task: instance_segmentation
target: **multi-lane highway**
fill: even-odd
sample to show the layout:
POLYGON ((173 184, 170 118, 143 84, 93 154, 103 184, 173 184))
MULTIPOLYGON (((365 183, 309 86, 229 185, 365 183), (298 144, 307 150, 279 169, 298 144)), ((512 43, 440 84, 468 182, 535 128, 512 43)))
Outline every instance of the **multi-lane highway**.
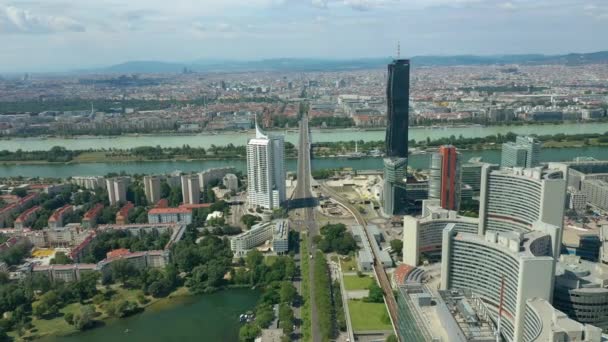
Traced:
MULTIPOLYGON (((314 236, 318 234, 318 228, 315 219, 315 211, 316 201, 312 187, 311 162, 311 147, 310 134, 307 115, 303 115, 300 125, 298 155, 297 182, 291 202, 290 208, 298 208, 297 215, 301 216, 303 225, 308 232, 308 249, 312 257, 316 252, 314 244, 312 242, 314 236)), ((318 322, 318 318, 316 306, 314 299, 314 268, 311 259, 309 270, 309 285, 311 297, 309 298, 311 310, 311 334, 313 342, 321 341, 318 322)), ((301 256, 305 258, 310 256, 301 256)))

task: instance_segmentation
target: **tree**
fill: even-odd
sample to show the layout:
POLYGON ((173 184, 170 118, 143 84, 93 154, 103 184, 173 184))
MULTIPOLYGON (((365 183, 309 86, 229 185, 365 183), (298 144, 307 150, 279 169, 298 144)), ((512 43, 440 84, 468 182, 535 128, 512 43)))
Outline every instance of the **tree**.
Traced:
POLYGON ((393 252, 400 256, 402 255, 403 243, 404 242, 400 239, 394 239, 390 241, 390 246, 393 252))
POLYGON ((59 307, 60 299, 56 291, 50 291, 41 296, 38 302, 32 303, 32 311, 34 315, 40 318, 47 316, 51 316, 56 315, 59 311, 59 307))
POLYGON ((73 318, 74 325, 76 329, 80 330, 84 330, 90 328, 94 323, 94 318, 96 314, 94 305, 84 305, 80 307, 80 312, 76 313, 73 318))
POLYGON ((69 312, 65 314, 64 319, 68 324, 72 325, 74 322, 74 314, 69 312))
POLYGON ((246 256, 246 265, 249 269, 253 269, 262 264, 264 260, 264 257, 260 251, 254 249, 254 250, 249 251, 246 256))
POLYGON ((169 195, 168 201, 170 206, 175 207, 179 206, 182 201, 182 192, 181 188, 177 187, 173 187, 175 188, 171 188, 170 197, 169 195))
POLYGON ((274 319, 274 310, 272 306, 270 305, 262 305, 257 308, 256 313, 256 321, 259 326, 263 328, 268 328, 274 319))
POLYGON ((253 342, 261 333, 261 329, 258 325, 250 323, 247 323, 240 328, 239 333, 239 341, 244 342, 253 342))
POLYGON ((11 194, 14 195, 18 196, 22 198, 28 195, 26 189, 22 188, 16 188, 12 190, 11 194))
POLYGON ((398 340, 395 334, 392 334, 388 336, 385 341, 388 342, 398 342, 398 340))
POLYGON ((134 266, 130 264, 128 260, 117 260, 111 263, 111 270, 112 278, 116 281, 122 282, 123 283, 127 280, 134 275, 138 274, 137 270, 134 266))
POLYGON ((294 315, 293 310, 289 304, 285 303, 281 303, 279 307, 279 324, 285 334, 290 335, 293 331, 294 319, 294 315))
POLYGON ((54 257, 54 258, 50 260, 50 264, 71 264, 74 262, 63 252, 57 252, 54 257))
POLYGON ((161 198, 169 198, 169 197, 171 193, 171 188, 169 184, 164 180, 161 183, 161 188, 160 186, 161 192, 161 198))
POLYGON ((88 272, 81 275, 81 279, 75 282, 71 285, 71 289, 81 302, 90 298, 92 298, 98 293, 97 288, 97 284, 100 277, 99 273, 95 272, 88 272))
POLYGON ((287 281, 282 281, 281 286, 279 293, 280 293, 281 302, 287 303, 291 304, 295 299, 297 295, 297 291, 296 289, 291 282, 287 281))
POLYGON ((257 216, 247 214, 241 217, 241 222, 245 225, 246 225, 248 229, 249 229, 256 223, 260 221, 260 218, 257 216))
POLYGON ((369 287, 369 292, 368 297, 364 298, 364 301, 369 302, 377 303, 381 303, 385 300, 383 298, 384 294, 383 290, 374 282, 369 287))

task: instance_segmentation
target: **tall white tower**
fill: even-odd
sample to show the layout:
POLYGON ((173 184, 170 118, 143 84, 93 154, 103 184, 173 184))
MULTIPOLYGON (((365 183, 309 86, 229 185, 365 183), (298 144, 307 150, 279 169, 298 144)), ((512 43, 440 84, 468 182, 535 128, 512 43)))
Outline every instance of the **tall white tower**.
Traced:
POLYGON ((286 191, 285 187, 286 175, 284 160, 284 136, 280 135, 265 135, 260 129, 256 122, 256 137, 249 140, 247 146, 248 197, 250 206, 257 206, 268 209, 272 209, 279 208, 286 199, 286 191))

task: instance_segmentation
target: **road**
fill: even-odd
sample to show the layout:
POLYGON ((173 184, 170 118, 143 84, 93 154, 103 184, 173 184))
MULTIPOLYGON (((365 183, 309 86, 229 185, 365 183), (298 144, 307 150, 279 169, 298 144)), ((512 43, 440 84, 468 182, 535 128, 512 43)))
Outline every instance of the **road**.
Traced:
MULTIPOLYGON (((375 249, 372 247, 372 251, 374 259, 374 269, 376 276, 385 295, 384 297, 394 329, 398 316, 398 311, 396 301, 393 295, 393 291, 388 277, 381 262, 380 262, 375 249)), ((328 186, 323 183, 321 187, 324 193, 344 206, 355 218, 359 225, 366 227, 366 220, 350 202, 328 186)), ((368 240, 371 242, 374 238, 370 236, 368 230, 364 229, 368 240)))
MULTIPOLYGON (((312 241, 314 236, 318 234, 318 227, 315 220, 315 211, 316 201, 312 187, 311 162, 311 145, 310 134, 307 115, 303 115, 300 125, 298 154, 297 181, 296 188, 294 192, 293 198, 290 202, 290 208, 297 208, 298 212, 297 215, 301 216, 303 225, 308 231, 308 250, 313 257, 316 253, 315 247, 312 241)), ((311 310, 311 334, 313 342, 319 342, 322 340, 320 334, 316 304, 314 300, 314 267, 311 259, 309 270, 309 285, 311 297, 309 298, 311 310)), ((305 258, 310 256, 301 256, 305 258)))

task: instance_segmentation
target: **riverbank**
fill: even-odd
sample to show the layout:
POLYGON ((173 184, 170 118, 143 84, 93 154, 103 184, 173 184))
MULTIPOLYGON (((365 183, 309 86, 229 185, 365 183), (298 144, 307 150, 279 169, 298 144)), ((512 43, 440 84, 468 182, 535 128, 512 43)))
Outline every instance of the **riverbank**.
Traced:
MULTIPOLYGON (((8 334, 17 340, 31 340, 45 338, 62 337, 81 334, 82 332, 66 321, 65 316, 70 314, 73 315, 77 313, 81 305, 86 304, 93 304, 92 299, 82 304, 80 303, 71 303, 59 310, 59 314, 55 318, 44 319, 33 317, 31 322, 32 328, 26 331, 20 336, 18 332, 13 331, 8 334)), ((110 289, 115 292, 113 299, 117 301, 124 300, 137 304, 140 311, 134 315, 143 313, 148 308, 154 306, 160 308, 164 307, 168 308, 174 305, 174 300, 180 298, 193 296, 186 287, 180 287, 166 297, 162 298, 155 298, 151 296, 144 296, 146 301, 144 303, 140 302, 138 297, 144 294, 141 290, 123 288, 117 285, 113 285, 110 289)), ((105 302, 94 306, 99 314, 95 318, 96 323, 94 329, 102 328, 108 324, 126 318, 118 318, 110 317, 102 307, 105 302)), ((109 291, 104 289, 99 291, 109 291)))
MULTIPOLYGON (((70 151, 65 152, 75 155, 71 160, 58 162, 45 160, 8 160, 0 161, 0 166, 41 165, 64 165, 94 163, 118 163, 181 162, 189 162, 222 161, 228 162, 245 160, 245 156, 240 154, 236 155, 227 155, 198 157, 193 157, 186 155, 174 155, 169 158, 160 158, 156 155, 151 156, 139 155, 128 150, 115 150, 113 151, 92 151, 88 152, 70 151)), ((366 156, 354 158, 348 158, 348 151, 354 149, 356 144, 352 141, 325 144, 333 147, 315 147, 313 153, 317 159, 333 159, 342 160, 347 159, 383 158, 380 156, 366 156)), ((543 142, 542 149, 555 149, 568 148, 579 149, 591 147, 608 147, 608 139, 596 138, 569 139, 567 135, 565 140, 549 140, 543 142)), ((462 147, 456 143, 460 152, 476 152, 496 150, 501 150, 501 143, 483 143, 481 144, 469 144, 462 147)), ((410 156, 429 153, 435 151, 436 147, 427 147, 423 144, 416 144, 410 156)), ((286 160, 296 160, 295 150, 289 150, 286 160)), ((382 148, 383 141, 377 141, 371 148, 382 148)), ((41 153, 41 158, 45 155, 41 153)))
POLYGON ((215 341, 237 341, 240 327, 239 315, 254 308, 261 292, 248 289, 226 289, 210 294, 177 296, 170 299, 165 298, 148 305, 144 312, 124 318, 106 320, 104 325, 93 329, 62 336, 49 336, 40 340, 44 342, 77 342, 81 341, 94 342, 121 341, 135 341, 160 342, 178 340, 182 342, 215 341))
MULTIPOLYGON (((182 172, 200 172, 207 169, 230 166, 241 172, 246 172, 246 161, 242 159, 233 159, 229 160, 171 161, 127 162, 74 163, 70 164, 61 163, 47 164, 0 165, 0 178, 9 177, 16 177, 65 178, 77 176, 104 176, 111 173, 140 174, 167 174, 178 170, 182 172)), ((571 161, 577 157, 591 157, 601 160, 608 160, 608 147, 583 147, 581 148, 553 148, 541 149, 540 162, 550 162, 571 161)), ((383 168, 383 158, 340 159, 336 158, 319 158, 315 156, 311 165, 313 170, 352 168, 356 170, 379 170, 383 168)), ((499 164, 501 159, 501 150, 497 149, 474 151, 461 150, 461 160, 465 162, 474 157, 480 157, 485 162, 499 164)), ((417 169, 428 169, 430 161, 430 153, 409 155, 408 166, 417 169)), ((285 165, 287 171, 295 172, 297 168, 297 159, 287 159, 285 165)))
MULTIPOLYGON (((71 135, 53 134, 29 135, 6 135, 0 137, 0 141, 15 139, 112 139, 123 137, 142 137, 165 136, 212 136, 239 133, 246 134, 255 134, 255 129, 234 129, 232 130, 215 130, 196 132, 162 131, 147 133, 123 133, 114 135, 100 134, 75 134, 71 135)), ((431 122, 426 124, 409 126, 409 129, 417 130, 422 129, 482 128, 504 127, 539 126, 570 125, 578 125, 606 123, 608 119, 599 119, 592 121, 582 121, 570 120, 545 122, 523 121, 499 122, 488 122, 484 123, 476 122, 431 122)), ((368 132, 385 132, 387 128, 382 126, 376 127, 361 127, 353 126, 349 127, 339 126, 330 127, 310 126, 314 130, 331 133, 343 131, 368 132)), ((268 132, 297 132, 297 127, 291 128, 272 127, 264 130, 268 132)))
MULTIPOLYGON (((185 146, 209 148, 213 145, 220 146, 231 144, 244 146, 249 138, 255 136, 252 130, 244 132, 224 132, 216 134, 162 134, 102 137, 81 137, 65 139, 56 137, 38 138, 14 138, 0 141, 0 150, 15 151, 19 150, 26 151, 47 150, 53 146, 59 146, 71 150, 96 150, 127 149, 144 146, 181 147, 185 146)), ((536 135, 605 133, 608 129, 608 122, 597 122, 593 123, 574 123, 531 125, 477 126, 456 127, 452 126, 409 128, 409 140, 423 141, 428 138, 432 140, 453 137, 479 138, 494 135, 505 135, 510 132, 520 135, 538 134, 536 135)), ((384 140, 385 136, 384 130, 332 129, 312 129, 312 135, 313 143, 349 141, 361 141, 366 142, 384 140)), ((285 141, 296 145, 298 141, 298 132, 294 129, 289 130, 278 130, 273 132, 285 134, 285 141)))

